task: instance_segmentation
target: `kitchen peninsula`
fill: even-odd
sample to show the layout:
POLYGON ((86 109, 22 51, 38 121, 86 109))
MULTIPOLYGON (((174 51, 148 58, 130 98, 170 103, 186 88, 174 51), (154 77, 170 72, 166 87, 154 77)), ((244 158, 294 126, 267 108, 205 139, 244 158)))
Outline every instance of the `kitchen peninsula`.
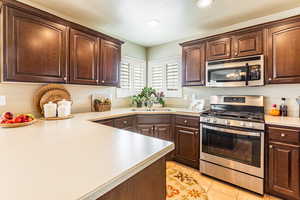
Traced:
POLYGON ((0 129, 0 155, 1 159, 0 168, 0 184, 1 188, 0 199, 13 200, 33 200, 37 199, 50 200, 73 200, 77 199, 84 200, 108 200, 121 198, 126 200, 151 199, 161 200, 165 199, 165 156, 174 149, 174 144, 170 142, 137 134, 91 122, 98 119, 99 113, 86 113, 76 115, 71 119, 59 121, 41 121, 31 126, 12 129, 0 129))

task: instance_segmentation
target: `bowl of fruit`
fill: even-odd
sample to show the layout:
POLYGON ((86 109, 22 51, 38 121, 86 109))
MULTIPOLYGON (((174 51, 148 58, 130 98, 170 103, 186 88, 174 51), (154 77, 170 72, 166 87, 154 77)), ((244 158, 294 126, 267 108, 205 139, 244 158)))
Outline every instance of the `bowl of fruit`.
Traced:
POLYGON ((13 128, 27 126, 35 123, 36 121, 37 123, 37 119, 35 119, 34 115, 30 114, 20 114, 15 117, 14 117, 13 113, 9 112, 6 112, 1 115, 0 123, 0 127, 7 128, 13 128))

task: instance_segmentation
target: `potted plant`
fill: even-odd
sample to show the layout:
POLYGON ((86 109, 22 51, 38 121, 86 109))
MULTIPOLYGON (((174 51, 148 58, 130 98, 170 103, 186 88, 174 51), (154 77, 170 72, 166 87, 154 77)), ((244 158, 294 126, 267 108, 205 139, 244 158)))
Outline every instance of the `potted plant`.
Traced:
POLYGON ((143 106, 144 98, 140 95, 134 95, 132 98, 132 104, 134 104, 139 108, 141 108, 143 106))

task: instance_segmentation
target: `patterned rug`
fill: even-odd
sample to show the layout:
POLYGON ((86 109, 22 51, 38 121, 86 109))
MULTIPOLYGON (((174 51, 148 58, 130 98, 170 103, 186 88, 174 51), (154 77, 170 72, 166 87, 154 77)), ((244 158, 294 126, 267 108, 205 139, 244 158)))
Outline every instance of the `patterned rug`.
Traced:
POLYGON ((185 167, 182 166, 173 162, 167 162, 167 196, 166 200, 208 200, 208 198, 205 190, 201 187, 198 172, 192 169, 185 167))

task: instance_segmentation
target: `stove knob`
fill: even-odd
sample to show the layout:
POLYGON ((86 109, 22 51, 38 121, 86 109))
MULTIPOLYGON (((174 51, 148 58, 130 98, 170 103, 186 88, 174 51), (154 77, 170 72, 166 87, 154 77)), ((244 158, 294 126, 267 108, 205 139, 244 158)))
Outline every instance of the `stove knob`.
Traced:
POLYGON ((226 120, 223 122, 227 125, 230 125, 232 123, 228 120, 226 120))

